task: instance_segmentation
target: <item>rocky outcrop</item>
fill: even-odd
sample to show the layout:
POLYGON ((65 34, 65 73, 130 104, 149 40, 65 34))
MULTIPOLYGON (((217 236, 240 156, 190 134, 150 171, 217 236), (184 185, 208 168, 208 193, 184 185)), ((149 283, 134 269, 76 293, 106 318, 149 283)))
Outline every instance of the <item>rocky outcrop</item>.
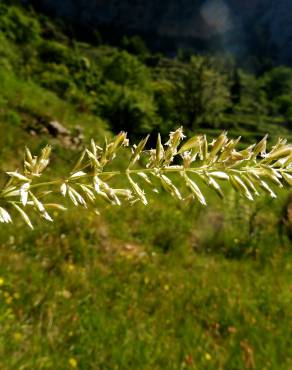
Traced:
POLYGON ((73 129, 69 129, 61 123, 55 120, 53 120, 49 117, 43 116, 36 114, 31 115, 26 112, 22 112, 22 116, 24 125, 24 129, 31 135, 34 136, 42 134, 49 136, 54 139, 61 143, 63 147, 69 148, 73 150, 80 149, 83 143, 84 138, 83 131, 82 127, 76 125, 73 129))
POLYGON ((26 0, 35 4, 41 9, 51 14, 64 17, 74 23, 90 30, 105 26, 126 30, 130 32, 153 36, 149 38, 154 48, 163 48, 163 43, 168 40, 167 48, 173 51, 177 48, 186 46, 196 48, 200 43, 201 47, 223 49, 239 55, 247 52, 256 53, 257 49, 271 57, 279 63, 290 63, 292 59, 292 1, 286 0, 147 0, 94 0, 26 0))

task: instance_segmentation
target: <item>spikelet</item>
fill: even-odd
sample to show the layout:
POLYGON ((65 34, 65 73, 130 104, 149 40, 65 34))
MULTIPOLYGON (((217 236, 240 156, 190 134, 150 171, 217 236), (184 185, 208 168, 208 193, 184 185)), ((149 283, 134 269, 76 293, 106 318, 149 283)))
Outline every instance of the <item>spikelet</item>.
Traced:
POLYGON ((31 207, 43 218, 48 221, 53 221, 46 209, 67 210, 62 204, 54 199, 46 201, 46 197, 52 198, 57 192, 76 206, 90 207, 98 214, 96 204, 101 200, 113 205, 120 205, 124 203, 133 204, 140 201, 147 206, 148 200, 143 185, 155 192, 159 192, 159 186, 172 196, 181 201, 192 198, 205 206, 207 202, 200 187, 200 183, 204 183, 221 197, 224 195, 221 186, 221 182, 230 183, 237 193, 251 201, 263 191, 273 198, 277 198, 275 188, 292 185, 292 147, 285 139, 281 139, 273 146, 271 151, 267 151, 267 135, 258 143, 237 151, 240 138, 229 140, 225 131, 210 143, 204 135, 196 135, 185 141, 182 126, 170 133, 168 141, 163 145, 159 133, 156 144, 154 149, 145 149, 150 135, 126 150, 131 151, 127 168, 116 170, 108 169, 120 149, 129 145, 126 132, 121 132, 109 142, 106 138, 103 147, 99 146, 92 139, 89 147, 84 149, 67 177, 46 182, 41 182, 40 178, 49 164, 51 150, 51 146, 45 146, 38 157, 34 155, 25 147, 23 171, 13 171, 7 172, 8 180, 0 190, 0 223, 12 223, 11 210, 12 206, 17 211, 28 226, 33 228, 29 215, 31 207), (111 185, 111 178, 125 176, 129 185, 124 188, 116 188, 111 185), (175 174, 183 185, 182 189, 178 188, 179 181, 171 180, 175 174), (196 182, 192 176, 197 177, 201 182, 196 182))

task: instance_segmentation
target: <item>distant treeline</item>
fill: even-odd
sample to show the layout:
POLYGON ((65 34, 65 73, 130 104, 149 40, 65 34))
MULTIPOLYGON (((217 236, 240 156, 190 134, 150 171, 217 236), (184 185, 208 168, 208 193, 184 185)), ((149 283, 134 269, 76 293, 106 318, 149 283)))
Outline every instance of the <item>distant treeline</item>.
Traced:
POLYGON ((292 69, 287 67, 266 68, 256 76, 239 68, 233 58, 227 56, 195 55, 188 51, 181 50, 176 57, 168 58, 159 54, 151 54, 144 42, 139 36, 122 36, 119 49, 104 44, 100 34, 97 30, 90 44, 74 40, 64 33, 63 27, 44 16, 18 6, 0 4, 0 68, 7 68, 28 79, 32 79, 42 86, 54 92, 62 98, 74 104, 79 111, 96 115, 107 121, 114 132, 126 130, 133 136, 159 131, 166 134, 176 124, 183 124, 188 131, 201 130, 217 130, 228 129, 239 135, 246 132, 261 133, 290 127, 292 119, 292 69))

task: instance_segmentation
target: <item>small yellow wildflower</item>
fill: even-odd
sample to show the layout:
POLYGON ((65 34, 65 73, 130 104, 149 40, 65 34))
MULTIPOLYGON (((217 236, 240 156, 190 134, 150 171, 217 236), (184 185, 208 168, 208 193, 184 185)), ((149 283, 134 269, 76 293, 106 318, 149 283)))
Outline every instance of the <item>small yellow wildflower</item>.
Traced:
POLYGON ((8 305, 12 303, 13 299, 10 295, 8 295, 5 300, 6 300, 6 302, 8 305))
POLYGON ((15 341, 17 341, 18 342, 22 340, 22 336, 23 337, 21 333, 17 332, 15 334, 14 332, 14 336, 13 334, 15 341))
POLYGON ((73 294, 69 291, 65 289, 61 291, 57 291, 56 294, 57 295, 62 297, 66 299, 70 299, 72 295, 73 294))
POLYGON ((205 359, 208 361, 210 361, 212 358, 210 354, 209 353, 205 353, 205 359))
POLYGON ((146 276, 144 279, 144 282, 146 286, 150 281, 149 277, 146 276))
POLYGON ((74 271, 75 269, 75 265, 71 263, 70 262, 67 266, 68 271, 74 271))
POLYGON ((5 281, 4 282, 4 278, 0 277, 0 286, 3 286, 5 281))
POLYGON ((166 284, 165 286, 164 284, 164 289, 165 291, 169 291, 170 288, 168 284, 166 284))
POLYGON ((70 358, 68 362, 69 362, 69 365, 73 368, 77 368, 78 364, 76 359, 74 358, 70 358))

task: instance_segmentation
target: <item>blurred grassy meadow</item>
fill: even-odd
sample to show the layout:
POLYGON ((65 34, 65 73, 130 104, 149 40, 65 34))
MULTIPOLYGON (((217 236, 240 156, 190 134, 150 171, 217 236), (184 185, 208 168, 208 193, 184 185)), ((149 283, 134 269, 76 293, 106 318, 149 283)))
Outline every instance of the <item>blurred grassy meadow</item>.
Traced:
MULTIPOLYGON (((157 369, 292 370, 292 311, 292 199, 288 189, 279 191, 276 201, 262 195, 254 204, 241 198, 231 189, 226 189, 226 196, 223 201, 205 187, 203 191, 208 201, 208 208, 193 202, 177 202, 164 193, 152 194, 150 206, 113 207, 101 202, 99 216, 82 208, 69 205, 66 213, 55 213, 56 222, 48 224, 34 217, 35 230, 30 231, 17 216, 13 225, 0 227, 0 369, 83 369, 153 370, 157 369)), ((70 40, 60 25, 43 16, 4 1, 0 6, 0 153, 1 184, 5 178, 5 171, 21 168, 25 144, 35 153, 48 142, 54 146, 48 177, 65 176, 84 144, 93 137, 98 141, 124 128, 134 142, 143 135, 160 131, 164 136, 180 122, 186 123, 187 132, 205 132, 212 137, 227 128, 231 136, 242 135, 244 142, 249 143, 270 132, 272 144, 281 135, 291 140, 292 98, 292 69, 279 66, 257 77, 241 70, 231 76, 227 74, 229 64, 218 71, 214 66, 224 64, 221 59, 213 62, 197 56, 187 61, 152 55, 135 40, 126 42, 118 48, 102 44, 96 45, 70 40), (66 139, 49 131, 47 123, 51 121, 61 122, 70 132, 66 139), (196 112, 184 98, 191 96, 200 108, 196 112), (82 132, 81 144, 73 142, 75 131, 82 132), (189 77, 199 70, 203 72, 188 85, 189 77), (130 42, 135 54, 126 50, 130 42)), ((121 157, 116 163, 117 168, 123 167, 126 159, 121 157)))

